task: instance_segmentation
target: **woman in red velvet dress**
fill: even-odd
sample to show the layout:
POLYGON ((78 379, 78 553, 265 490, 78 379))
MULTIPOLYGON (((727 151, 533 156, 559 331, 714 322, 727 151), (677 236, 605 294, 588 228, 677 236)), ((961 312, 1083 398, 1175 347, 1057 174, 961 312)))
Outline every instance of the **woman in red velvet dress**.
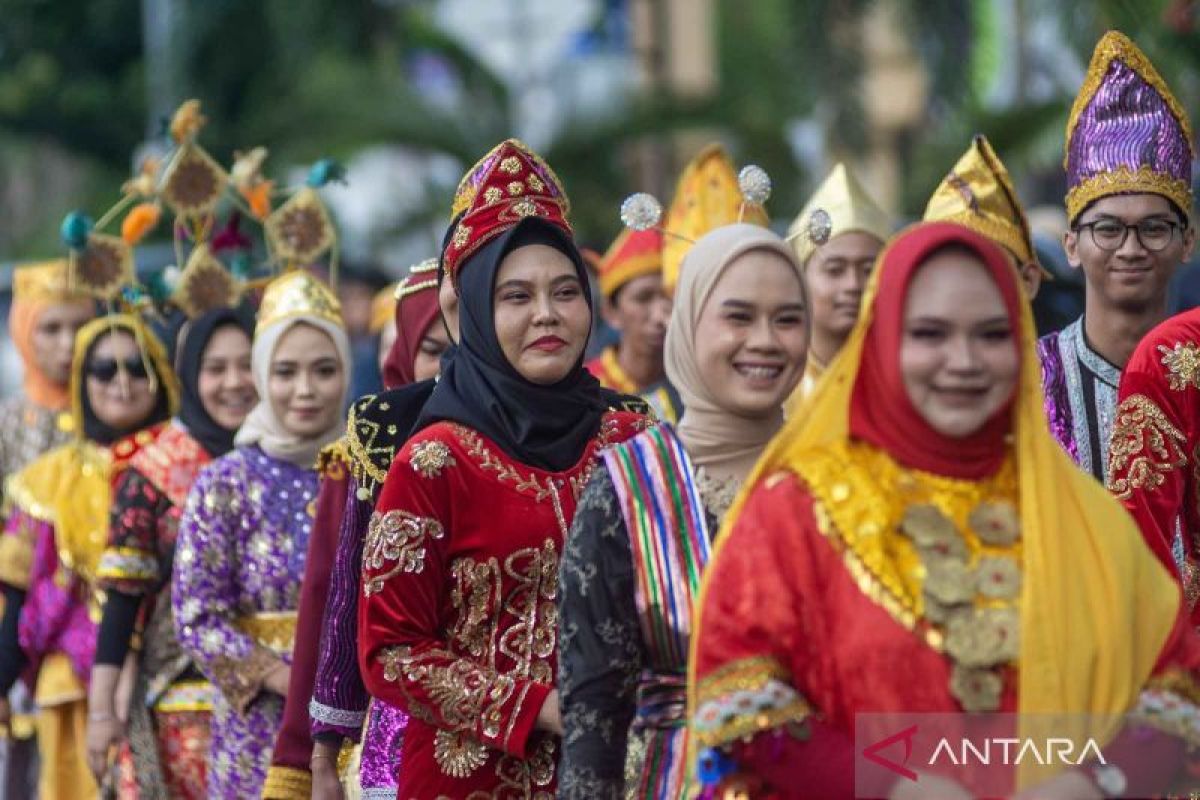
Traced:
POLYGON ((555 689, 558 564, 563 542, 600 447, 629 438, 647 422, 640 414, 610 410, 598 382, 582 368, 592 315, 585 268, 566 221, 568 204, 554 175, 537 156, 512 139, 495 148, 462 181, 455 203, 455 221, 442 262, 459 295, 461 340, 410 437, 391 466, 366 536, 359 618, 359 653, 365 685, 373 695, 411 715, 402 746, 398 798, 553 798, 560 719, 555 689))
POLYGON ((1002 251, 979 236, 951 223, 928 223, 899 234, 880 258, 856 331, 820 390, 772 444, 733 510, 705 578, 691 663, 690 710, 700 778, 717 795, 734 786, 760 797, 973 797, 975 773, 935 773, 914 759, 915 781, 854 760, 870 742, 854 738, 866 712, 939 712, 963 723, 963 712, 1019 712, 1022 736, 1038 714, 1054 714, 1052 735, 1096 739, 1108 764, 1093 758, 1069 769, 1022 764, 997 795, 1036 789, 1028 797, 1154 796, 1185 776, 1186 746, 1200 741, 1195 676, 1200 650, 1184 616, 1177 587, 1116 501, 1068 461, 1049 434, 1042 406, 1031 313, 1002 251))

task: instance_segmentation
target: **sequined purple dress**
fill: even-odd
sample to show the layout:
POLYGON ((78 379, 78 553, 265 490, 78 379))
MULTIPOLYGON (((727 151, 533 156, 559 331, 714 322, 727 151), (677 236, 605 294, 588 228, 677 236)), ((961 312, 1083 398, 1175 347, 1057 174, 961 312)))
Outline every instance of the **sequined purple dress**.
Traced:
POLYGON ((176 628, 182 646, 215 687, 208 790, 210 798, 250 798, 259 796, 270 762, 273 744, 282 716, 283 698, 266 690, 262 681, 280 659, 290 661, 299 596, 318 483, 317 472, 271 458, 255 445, 237 449, 206 467, 193 488, 179 526, 172 599, 176 628))
POLYGON ((348 493, 322 628, 321 645, 312 701, 309 708, 314 739, 329 732, 358 741, 365 720, 367 724, 362 740, 360 779, 363 799, 395 798, 402 738, 408 717, 403 711, 378 701, 372 703, 363 682, 357 659, 357 614, 363 549, 367 527, 375 505, 375 493, 366 492, 360 499, 357 481, 352 476, 348 480, 348 493))

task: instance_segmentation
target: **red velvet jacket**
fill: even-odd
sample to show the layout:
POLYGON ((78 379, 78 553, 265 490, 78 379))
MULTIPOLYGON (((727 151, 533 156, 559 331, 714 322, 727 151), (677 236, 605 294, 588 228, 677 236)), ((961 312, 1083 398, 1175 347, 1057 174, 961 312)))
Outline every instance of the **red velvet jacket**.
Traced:
POLYGON ((1154 328, 1139 344, 1122 375, 1117 413, 1110 447, 1109 486, 1134 517, 1151 548, 1180 579, 1193 625, 1200 625, 1197 598, 1200 594, 1200 507, 1200 473, 1195 462, 1200 453, 1200 308, 1172 317, 1154 328), (1181 549, 1182 562, 1172 553, 1173 547, 1181 549))
POLYGON ((557 755, 556 738, 534 730, 539 710, 555 686, 556 668, 558 558, 578 500, 603 445, 626 440, 648 424, 645 416, 611 411, 578 463, 569 470, 555 474, 514 462, 487 438, 464 426, 445 422, 432 425, 408 441, 392 465, 369 529, 364 553, 363 592, 359 608, 360 663, 371 694, 406 711, 412 716, 404 741, 398 797, 467 797, 478 791, 496 797, 553 798, 557 755))

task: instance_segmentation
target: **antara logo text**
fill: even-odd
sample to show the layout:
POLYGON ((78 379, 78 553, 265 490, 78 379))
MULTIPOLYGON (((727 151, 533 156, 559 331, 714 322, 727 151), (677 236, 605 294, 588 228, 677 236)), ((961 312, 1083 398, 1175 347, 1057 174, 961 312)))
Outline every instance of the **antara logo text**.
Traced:
MULTIPOLYGON (((1076 766, 1090 760, 1102 765, 1107 763, 1096 741, 1090 738, 1079 748, 1073 740, 1064 738, 1048 738, 1042 741, 1029 738, 1001 737, 976 740, 965 738, 957 740, 957 745, 948 737, 941 737, 928 760, 928 766, 1017 766, 1023 763, 1036 763, 1042 765, 1076 766)), ((913 739, 917 734, 919 726, 913 725, 865 748, 863 752, 864 758, 911 781, 918 781, 918 773, 908 766, 913 748, 913 739), (903 743, 903 761, 897 762, 882 753, 894 745, 903 743)))

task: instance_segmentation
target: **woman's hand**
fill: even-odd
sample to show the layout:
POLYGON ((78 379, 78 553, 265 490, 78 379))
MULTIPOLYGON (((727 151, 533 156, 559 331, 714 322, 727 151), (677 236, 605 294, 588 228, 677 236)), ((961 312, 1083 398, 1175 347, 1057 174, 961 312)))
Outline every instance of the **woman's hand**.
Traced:
POLYGON ((345 800, 345 794, 337 770, 337 760, 340 747, 331 743, 318 741, 314 743, 310 766, 312 779, 311 790, 312 800, 345 800))
POLYGON ((130 706, 138 673, 138 656, 131 650, 127 655, 119 675, 113 696, 115 714, 121 723, 126 723, 128 719, 130 706))
POLYGON ((114 713, 108 712, 97 713, 89 710, 86 735, 87 763, 98 784, 103 784, 109 767, 111 751, 124 739, 124 726, 114 713))
POLYGON ((538 714, 535 725, 537 729, 562 736, 564 731, 560 710, 558 690, 554 689, 547 697, 538 714))

